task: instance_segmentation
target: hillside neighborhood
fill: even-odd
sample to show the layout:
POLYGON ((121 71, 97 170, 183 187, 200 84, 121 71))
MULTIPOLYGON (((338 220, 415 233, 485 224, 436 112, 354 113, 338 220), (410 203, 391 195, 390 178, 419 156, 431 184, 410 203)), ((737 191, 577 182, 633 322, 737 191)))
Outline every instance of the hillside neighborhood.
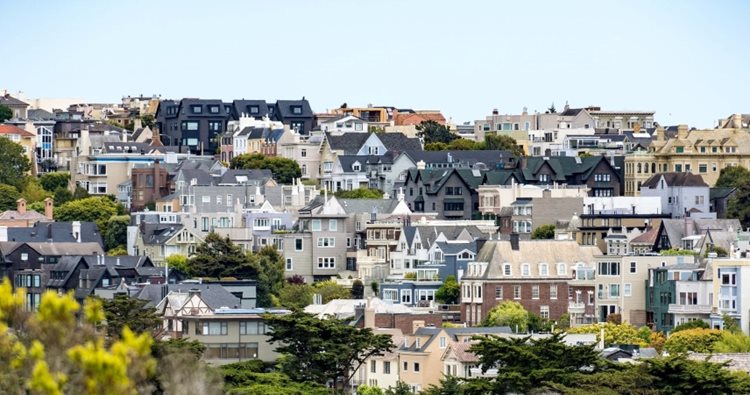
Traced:
MULTIPOLYGON (((749 372, 750 321, 750 237, 750 114, 730 114, 708 130, 660 123, 656 112, 570 105, 541 112, 493 110, 478 120, 457 124, 439 111, 381 105, 349 106, 319 111, 306 98, 270 101, 126 96, 118 103, 94 103, 26 98, 21 92, 2 91, 0 103, 0 259, 7 303, 0 311, 11 329, 21 331, 19 314, 49 315, 50 302, 83 306, 89 325, 106 320, 108 336, 133 342, 135 328, 169 347, 198 349, 194 362, 223 370, 226 381, 236 369, 254 369, 257 381, 280 360, 288 381, 304 386, 288 393, 328 393, 329 389, 359 393, 449 393, 447 387, 465 385, 465 393, 523 392, 532 387, 565 393, 571 383, 546 381, 508 384, 509 363, 487 347, 558 349, 586 352, 590 361, 635 362, 639 369, 654 369, 660 358, 710 358, 730 370, 749 372), (360 345, 327 373, 304 340, 322 334, 325 342, 352 335, 360 345), (88 316, 103 308, 101 319, 88 316)), ((621 392, 604 380, 589 390, 621 392)), ((749 389, 750 378, 727 384, 749 389)))

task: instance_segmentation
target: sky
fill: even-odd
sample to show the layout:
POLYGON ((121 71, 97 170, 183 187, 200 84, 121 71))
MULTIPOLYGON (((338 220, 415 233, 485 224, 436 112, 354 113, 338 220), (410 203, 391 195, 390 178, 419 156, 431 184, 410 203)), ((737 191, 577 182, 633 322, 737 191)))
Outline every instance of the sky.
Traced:
POLYGON ((457 123, 482 119, 497 107, 501 114, 519 114, 524 107, 542 112, 554 102, 556 108, 596 105, 605 110, 650 110, 661 125, 684 123, 696 127, 713 127, 718 119, 734 113, 749 112, 750 59, 750 1, 642 0, 569 1, 312 1, 294 0, 250 1, 135 0, 103 1, 1 1, 0 6, 0 37, 4 37, 0 58, 0 90, 23 91, 26 97, 74 97, 90 102, 118 102, 122 96, 160 94, 164 98, 199 97, 209 99, 308 99, 314 111, 321 112, 340 106, 384 105, 417 109, 436 109, 457 123))

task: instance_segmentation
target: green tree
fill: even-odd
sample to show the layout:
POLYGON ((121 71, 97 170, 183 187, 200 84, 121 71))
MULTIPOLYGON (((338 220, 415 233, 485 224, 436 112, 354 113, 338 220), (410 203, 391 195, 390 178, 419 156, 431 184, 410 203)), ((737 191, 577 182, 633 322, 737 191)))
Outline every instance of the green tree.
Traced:
POLYGON ((41 186, 47 191, 53 192, 60 188, 67 189, 69 184, 70 178, 70 173, 66 172, 49 172, 41 175, 39 179, 41 186))
POLYGON ((529 318, 528 313, 520 303, 513 301, 505 301, 490 310, 487 317, 486 326, 507 326, 517 333, 521 333, 526 332, 529 318))
POLYGON ((570 328, 567 333, 585 333, 596 334, 598 342, 601 340, 601 329, 604 328, 604 340, 605 346, 616 344, 627 344, 643 346, 647 346, 648 342, 644 340, 638 329, 629 323, 622 323, 618 324, 610 322, 601 324, 597 323, 570 328))
POLYGON ((70 201, 57 207, 54 214, 56 221, 89 221, 97 224, 101 234, 106 235, 107 221, 113 216, 117 215, 121 206, 117 203, 106 197, 90 197, 82 199, 70 201))
POLYGON ((427 151, 443 151, 448 150, 448 146, 446 143, 440 142, 435 142, 431 143, 428 143, 424 145, 424 150, 427 151))
POLYGON ((687 329, 671 334, 665 343, 664 348, 670 353, 682 353, 689 352, 706 353, 711 351, 715 343, 721 339, 721 330, 697 328, 695 329, 687 329))
POLYGON ((461 382, 456 376, 451 375, 447 375, 440 379, 440 383, 437 385, 431 385, 426 389, 419 394, 421 395, 458 395, 463 394, 461 382))
POLYGON ((73 199, 73 194, 66 188, 59 188, 54 191, 53 198, 54 204, 59 206, 68 202, 73 199))
POLYGON ((74 191, 73 194, 72 198, 73 200, 84 199, 89 197, 89 195, 86 189, 79 186, 77 186, 74 191))
POLYGON ((747 374, 735 374, 726 369, 726 364, 713 363, 705 361, 697 361, 688 359, 685 355, 681 354, 662 358, 652 358, 644 359, 640 371, 654 379, 650 387, 659 393, 680 394, 719 394, 746 393, 748 382, 747 374))
POLYGON ((668 249, 659 251, 660 254, 664 256, 687 256, 696 255, 696 254, 693 250, 680 249, 670 248, 672 249, 668 249))
POLYGON ((178 273, 184 276, 190 277, 191 276, 189 264, 188 259, 185 255, 177 254, 172 254, 165 258, 165 262, 170 270, 178 273))
POLYGON ((370 328, 359 329, 349 324, 347 319, 319 319, 312 315, 296 311, 285 315, 268 315, 264 318, 271 329, 269 342, 277 345, 276 351, 282 354, 281 363, 282 370, 293 380, 301 382, 309 381, 319 383, 331 382, 335 384, 342 383, 344 389, 348 388, 348 383, 353 375, 368 358, 382 355, 394 348, 390 335, 375 335, 370 328))
POLYGON ((285 262, 283 256, 272 246, 266 246, 260 250, 253 262, 257 262, 256 270, 258 274, 257 279, 257 305, 260 307, 269 307, 273 306, 273 297, 278 296, 284 284, 284 280, 285 262))
POLYGON ((440 287, 435 294, 435 299, 440 302, 446 304, 458 304, 460 296, 460 286, 455 276, 453 275, 448 275, 440 287))
POLYGON ((478 364, 484 372, 493 367, 499 369, 496 377, 471 382, 466 388, 474 390, 467 393, 528 393, 532 391, 543 393, 550 383, 556 383, 568 386, 577 383, 579 373, 592 374, 608 370, 608 366, 593 345, 568 346, 563 342, 564 334, 556 333, 549 337, 533 339, 531 337, 509 338, 494 336, 479 336, 474 339, 478 341, 469 348, 478 358, 478 364))
POLYGON ((27 177, 24 184, 22 195, 26 200, 29 204, 42 201, 47 198, 53 196, 53 194, 44 189, 40 183, 37 179, 31 177, 27 177))
POLYGON ((354 199, 383 199, 383 191, 377 189, 367 188, 359 188, 348 191, 344 190, 340 190, 335 193, 335 196, 339 198, 354 199))
POLYGON ((722 331, 720 339, 713 344, 712 352, 723 353, 750 353, 750 337, 740 332, 722 331))
POLYGON ((532 232, 531 237, 533 239, 545 239, 549 240, 554 238, 555 232, 555 225, 550 224, 546 224, 538 227, 532 232))
POLYGON ((371 290, 375 296, 379 295, 379 283, 376 281, 372 281, 370 285, 371 286, 371 290))
POLYGON ((726 331, 734 333, 740 333, 742 332, 740 327, 736 320, 728 314, 724 313, 722 317, 723 325, 723 329, 726 331))
POLYGON ((106 230, 104 233, 104 239, 105 249, 110 250, 127 244, 127 228, 130 223, 130 216, 126 215, 116 215, 109 218, 106 223, 106 230))
POLYGON ((314 290, 309 284, 288 284, 283 284, 278 297, 275 301, 275 305, 278 307, 283 307, 291 309, 301 309, 311 304, 312 302, 314 290))
POLYGON ((229 395, 330 395, 332 391, 323 385, 311 382, 300 382, 293 380, 288 376, 282 373, 276 372, 267 373, 250 371, 243 366, 237 368, 233 367, 234 363, 229 365, 225 365, 220 368, 224 376, 225 384, 225 393, 229 395))
POLYGON ((480 145, 482 144, 477 144, 475 141, 463 138, 458 138, 451 141, 448 145, 448 150, 476 150, 484 148, 480 145))
POLYGON ((410 385, 400 380, 398 380, 395 387, 390 387, 386 390, 385 395, 413 395, 414 393, 410 385))
POLYGON ((359 384, 356 391, 356 395, 384 395, 384 393, 382 389, 376 386, 360 385, 359 384))
POLYGON ((705 329, 710 329, 709 324, 702 320, 692 320, 694 321, 689 321, 678 325, 672 329, 671 333, 675 333, 683 330, 700 328, 705 329))
POLYGON ((351 293, 352 299, 364 299, 364 285, 362 281, 358 279, 357 279, 353 281, 352 286, 351 293))
POLYGON ((0 184, 0 211, 11 210, 15 210, 17 206, 17 200, 21 198, 21 195, 18 190, 14 186, 5 184, 0 184))
POLYGON ((24 187, 27 172, 31 170, 31 165, 23 147, 7 138, 4 138, 0 140, 0 184, 6 184, 11 185, 20 190, 24 187))
POLYGON ((722 187, 741 188, 750 185, 750 171, 744 167, 740 166, 732 166, 728 167, 721 169, 719 177, 715 183, 715 187, 722 187))
POLYGON ((127 256, 128 254, 126 247, 123 245, 119 245, 114 248, 110 249, 107 251, 107 255, 112 256, 127 256))
POLYGON ((246 278, 257 278, 257 267, 253 267, 248 255, 243 252, 241 248, 233 243, 228 236, 222 237, 216 233, 210 232, 203 241, 196 246, 195 254, 188 260, 188 270, 191 275, 198 277, 219 277, 232 275, 239 272, 246 278))
POLYGON ((423 139, 424 144, 441 143, 447 144, 456 139, 460 138, 457 134, 453 133, 448 126, 440 124, 432 120, 424 121, 416 126, 417 134, 419 137, 423 139))
POLYGON ((191 355, 196 359, 200 359, 203 355, 206 349, 205 345, 199 341, 195 340, 190 340, 183 338, 174 338, 164 341, 155 341, 152 345, 152 354, 159 359, 172 355, 182 353, 187 353, 191 355))
POLYGON ((509 136, 501 134, 499 135, 495 132, 485 133, 484 149, 489 150, 504 150, 509 151, 515 156, 524 156, 525 154, 522 147, 518 145, 516 140, 509 136))
POLYGON ((13 112, 11 108, 5 105, 0 105, 0 123, 4 122, 9 119, 13 118, 13 112))
POLYGON ((136 333, 151 333, 158 328, 162 321, 153 308, 145 307, 150 302, 147 300, 134 298, 124 295, 117 295, 112 299, 103 300, 103 306, 107 327, 108 337, 113 338, 118 336, 126 326, 136 333))
POLYGON ((235 157, 231 160, 230 165, 231 169, 267 169, 271 170, 275 179, 282 184, 291 184, 294 179, 301 177, 301 170, 297 162, 290 159, 279 157, 267 157, 261 154, 243 154, 235 157))
POLYGON ((351 292, 347 289, 332 280, 323 281, 317 282, 313 284, 313 292, 321 295, 322 299, 322 303, 327 303, 332 300, 339 299, 347 299, 351 297, 351 292))
POLYGON ((140 119, 143 127, 148 127, 153 129, 155 125, 155 120, 154 115, 150 114, 145 114, 140 117, 140 119))

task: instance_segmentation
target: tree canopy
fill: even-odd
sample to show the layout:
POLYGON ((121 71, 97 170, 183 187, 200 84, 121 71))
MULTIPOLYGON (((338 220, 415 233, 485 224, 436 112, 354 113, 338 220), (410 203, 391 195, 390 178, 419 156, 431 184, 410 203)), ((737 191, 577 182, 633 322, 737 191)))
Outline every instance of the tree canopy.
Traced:
POLYGON ((514 332, 521 333, 526 332, 529 318, 528 313, 520 303, 513 301, 505 301, 490 310, 485 323, 488 326, 509 326, 514 332))
POLYGON ((0 123, 12 118, 13 116, 13 112, 11 108, 5 105, 0 105, 0 123))
POLYGON ((279 157, 268 157, 261 154, 244 154, 234 157, 229 164, 232 169, 268 169, 272 171, 274 177, 278 183, 285 184, 291 184, 294 179, 301 177, 301 170, 297 162, 290 159, 279 157))
POLYGON ((731 166, 721 169, 719 177, 715 183, 715 187, 726 187, 739 188, 745 186, 750 185, 750 171, 744 167, 740 166, 731 166))
POLYGON ((156 313, 155 309, 145 307, 149 300, 133 298, 125 295, 116 295, 114 298, 103 300, 103 306, 105 317, 107 324, 107 329, 109 337, 117 337, 122 332, 123 328, 127 326, 136 333, 147 333, 151 334, 161 323, 161 319, 156 313))
POLYGON ((66 172, 49 172, 41 175, 39 179, 41 186, 47 191, 53 192, 60 188, 66 188, 67 190, 70 178, 70 173, 66 172))
POLYGON ((379 199, 383 198, 383 191, 377 189, 371 188, 357 188, 359 189, 348 190, 340 190, 335 193, 335 196, 339 198, 356 199, 379 199))
POLYGON ((277 346, 276 351, 282 354, 281 363, 282 371, 295 381, 299 382, 334 383, 337 387, 340 382, 346 389, 351 378, 364 362, 371 357, 382 355, 394 347, 389 335, 375 335, 370 328, 360 329, 350 325, 346 319, 320 319, 310 314, 297 311, 287 315, 268 315, 264 318, 271 329, 269 341, 277 346))
POLYGON ((7 138, 2 138, 0 141, 0 184, 6 184, 14 186, 19 190, 23 189, 27 172, 31 170, 31 165, 23 147, 7 138))
POLYGON ((106 223, 106 230, 104 233, 104 237, 105 249, 109 251, 119 247, 123 247, 127 245, 127 228, 130 223, 130 216, 126 215, 116 215, 109 218, 106 223))
POLYGON ((555 234, 555 225, 551 224, 548 224, 537 227, 532 233, 531 236, 532 239, 553 239, 555 234))
POLYGON ((485 134, 484 149, 489 150, 503 150, 510 151, 513 155, 518 157, 525 155, 523 148, 518 145, 515 139, 507 135, 502 134, 498 134, 495 132, 485 134))
POLYGON ((458 304, 460 297, 460 286, 455 276, 453 275, 447 276, 442 285, 438 289, 435 294, 435 299, 441 303, 450 304, 458 304))
POLYGON ((55 209, 55 221, 85 221, 96 222, 101 233, 106 235, 107 223, 111 217, 119 214, 124 213, 124 208, 110 198, 106 197, 92 197, 70 201, 61 205, 55 209))
POLYGON ((17 201, 21 196, 21 195, 17 188, 11 185, 4 184, 0 184, 0 211, 11 210, 15 210, 17 206, 17 201))
POLYGON ((447 144, 456 139, 460 138, 457 134, 453 133, 448 126, 444 125, 432 120, 422 122, 416 126, 418 136, 422 138, 425 145, 436 143, 443 143, 447 144))
POLYGON ((349 299, 351 296, 351 291, 338 284, 332 280, 325 281, 320 281, 313 284, 313 293, 320 294, 322 298, 322 302, 324 304, 336 299, 349 299))

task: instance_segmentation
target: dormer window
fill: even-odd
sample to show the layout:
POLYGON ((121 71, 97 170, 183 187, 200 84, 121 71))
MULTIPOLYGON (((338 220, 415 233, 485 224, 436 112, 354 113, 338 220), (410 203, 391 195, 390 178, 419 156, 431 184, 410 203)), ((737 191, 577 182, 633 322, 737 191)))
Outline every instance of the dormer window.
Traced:
POLYGON ((510 263, 506 263, 503 267, 503 274, 506 276, 511 276, 512 274, 511 264, 510 263))
POLYGON ((259 106, 255 105, 256 106, 250 106, 249 109, 250 114, 258 114, 259 112, 259 106))
POLYGON ((212 105, 208 107, 211 114, 219 114, 220 112, 220 107, 217 105, 212 105))
POLYGON ((355 162, 352 166, 353 171, 359 172, 360 170, 361 172, 361 166, 359 162, 355 162))
POLYGON ((549 175, 545 174, 541 174, 540 176, 539 174, 539 181, 542 182, 549 182, 549 175))
POLYGON ((522 276, 530 276, 530 268, 529 264, 523 264, 522 267, 522 276))
POLYGON ((292 106, 291 109, 293 114, 297 115, 301 115, 302 113, 302 106, 292 106))
POLYGON ((194 114, 201 114, 202 112, 202 106, 200 105, 192 105, 191 108, 191 112, 194 114))

